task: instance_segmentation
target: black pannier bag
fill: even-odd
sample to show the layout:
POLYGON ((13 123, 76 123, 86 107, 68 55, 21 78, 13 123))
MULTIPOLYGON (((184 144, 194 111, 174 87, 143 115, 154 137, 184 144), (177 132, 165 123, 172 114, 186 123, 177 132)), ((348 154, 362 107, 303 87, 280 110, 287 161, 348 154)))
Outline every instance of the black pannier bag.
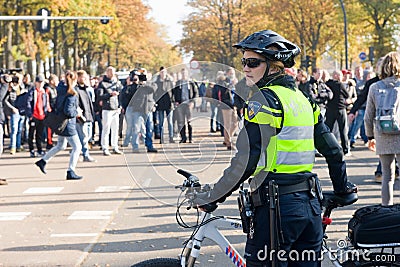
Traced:
POLYGON ((371 247, 384 246, 391 247, 400 246, 400 205, 398 204, 389 206, 373 205, 364 207, 357 210, 348 224, 348 236, 350 240, 355 248, 371 247))

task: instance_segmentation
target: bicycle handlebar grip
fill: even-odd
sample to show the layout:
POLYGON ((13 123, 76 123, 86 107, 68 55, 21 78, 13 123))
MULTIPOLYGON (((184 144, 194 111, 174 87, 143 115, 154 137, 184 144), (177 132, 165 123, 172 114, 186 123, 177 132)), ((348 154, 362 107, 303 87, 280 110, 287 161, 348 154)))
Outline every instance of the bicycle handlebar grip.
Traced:
POLYGON ((189 177, 194 176, 192 174, 181 169, 178 169, 177 172, 178 173, 182 175, 186 178, 191 178, 189 177))

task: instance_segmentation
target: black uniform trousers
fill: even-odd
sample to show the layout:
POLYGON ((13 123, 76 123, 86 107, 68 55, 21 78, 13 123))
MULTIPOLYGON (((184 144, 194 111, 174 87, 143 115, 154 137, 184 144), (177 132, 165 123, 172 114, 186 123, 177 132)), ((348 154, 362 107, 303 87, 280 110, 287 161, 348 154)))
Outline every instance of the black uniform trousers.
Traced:
POLYGON ((321 253, 322 241, 323 235, 321 213, 321 207, 318 198, 311 196, 309 192, 304 191, 282 195, 279 197, 281 218, 281 226, 283 233, 283 240, 281 240, 279 251, 271 252, 270 245, 269 210, 269 206, 267 205, 257 207, 255 211, 254 224, 254 234, 252 239, 248 234, 245 250, 246 266, 251 267, 266 267, 271 266, 271 254, 277 256, 278 260, 277 266, 282 267, 316 267, 321 265, 319 260, 321 253))

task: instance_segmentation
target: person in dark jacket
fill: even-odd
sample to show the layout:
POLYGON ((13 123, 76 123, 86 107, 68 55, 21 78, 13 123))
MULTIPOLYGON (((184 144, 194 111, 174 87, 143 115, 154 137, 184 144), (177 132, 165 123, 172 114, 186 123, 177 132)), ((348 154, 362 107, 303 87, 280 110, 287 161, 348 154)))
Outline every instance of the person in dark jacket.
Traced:
MULTIPOLYGON (((5 120, 4 107, 3 102, 4 104, 4 99, 7 93, 8 89, 8 80, 7 82, 8 77, 4 75, 3 74, 0 78, 0 158, 1 156, 3 151, 3 147, 4 125, 5 120)), ((8 184, 5 178, 0 178, 0 185, 6 185, 8 184)))
POLYGON ((74 88, 75 88, 77 81, 76 73, 68 70, 65 76, 65 81, 60 82, 57 88, 57 96, 55 113, 59 114, 63 114, 68 120, 67 126, 60 135, 59 133, 57 145, 48 151, 39 161, 35 162, 42 172, 46 174, 45 166, 57 153, 67 148, 67 142, 71 145, 72 149, 70 156, 69 167, 68 167, 66 179, 69 180, 77 180, 83 178, 75 173, 76 167, 82 147, 78 135, 76 128, 76 117, 82 116, 78 109, 79 105, 77 96, 78 94, 74 88))
POLYGON ((300 69, 297 74, 296 79, 298 82, 298 89, 303 92, 306 96, 312 98, 313 94, 313 87, 309 80, 308 73, 304 70, 300 69))
MULTIPOLYGON (((49 102, 51 110, 55 109, 57 94, 57 89, 56 89, 59 82, 57 75, 53 74, 52 73, 49 77, 48 81, 49 82, 44 85, 44 89, 47 94, 49 98, 49 102)), ((53 132, 51 128, 47 127, 47 143, 46 148, 47 150, 51 149, 54 145, 53 144, 53 132)))
POLYGON ((333 132, 333 127, 336 120, 338 124, 342 148, 345 156, 351 156, 348 138, 347 112, 346 109, 346 101, 349 97, 349 94, 345 86, 342 81, 343 75, 341 71, 335 70, 332 76, 333 79, 328 80, 326 84, 330 88, 333 93, 333 99, 329 100, 326 106, 327 107, 326 116, 326 124, 333 132))
POLYGON ((155 82, 157 89, 155 93, 156 109, 157 119, 158 123, 157 127, 159 128, 158 132, 160 133, 160 144, 164 143, 164 118, 166 118, 168 129, 169 143, 175 143, 173 138, 174 134, 173 128, 172 113, 171 113, 173 106, 173 102, 172 89, 174 85, 172 76, 168 75, 166 68, 161 68, 159 74, 155 82))
POLYGON ((194 106, 194 98, 196 98, 198 94, 197 86, 195 82, 189 79, 189 74, 187 69, 181 69, 182 78, 176 82, 176 84, 172 91, 175 103, 175 110, 174 115, 177 115, 178 128, 181 138, 180 143, 192 142, 192 127, 190 123, 191 118, 192 114, 192 110, 194 106), (188 128, 188 137, 186 134, 186 123, 188 128))
POLYGON ((312 72, 312 76, 310 78, 309 83, 311 87, 312 93, 312 97, 319 106, 321 111, 322 116, 325 117, 326 107, 327 103, 331 98, 332 100, 333 94, 331 90, 325 83, 322 79, 323 71, 323 70, 318 68, 314 68, 312 72))
POLYGON ((43 121, 50 108, 48 96, 43 87, 44 85, 44 76, 40 74, 35 78, 34 86, 29 89, 28 96, 28 107, 26 116, 29 118, 29 133, 28 142, 30 153, 30 157, 36 157, 34 149, 34 138, 36 145, 37 149, 37 153, 40 157, 45 154, 44 150, 42 148, 44 125, 43 121))
MULTIPOLYGON (((158 151, 153 146, 152 134, 153 126, 153 121, 152 112, 155 108, 155 104, 153 96, 156 89, 155 85, 147 81, 147 72, 145 69, 135 70, 138 80, 138 84, 131 87, 132 92, 132 97, 126 111, 127 127, 132 133, 132 137, 131 141, 132 145, 132 149, 134 153, 139 153, 139 134, 141 133, 143 138, 145 138, 144 142, 148 153, 157 153, 158 151)), ((127 143, 128 144, 130 140, 128 138, 127 143)))
POLYGON ((80 141, 82 146, 83 162, 95 162, 96 160, 90 156, 89 149, 89 140, 92 135, 92 125, 94 121, 94 109, 92 99, 89 93, 89 82, 87 73, 83 70, 79 70, 77 73, 77 83, 76 88, 79 106, 83 114, 77 118, 77 130, 80 141))

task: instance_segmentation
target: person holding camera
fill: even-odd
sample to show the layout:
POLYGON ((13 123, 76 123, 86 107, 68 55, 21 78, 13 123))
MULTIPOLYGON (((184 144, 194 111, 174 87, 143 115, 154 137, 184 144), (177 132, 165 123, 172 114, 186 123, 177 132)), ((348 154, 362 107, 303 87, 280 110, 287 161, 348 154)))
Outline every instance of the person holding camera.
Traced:
POLYGON ((79 70, 77 73, 77 84, 75 88, 78 94, 78 103, 81 110, 81 115, 77 117, 77 123, 76 127, 82 148, 83 160, 85 162, 95 162, 96 160, 91 157, 89 153, 89 140, 92 135, 92 124, 94 120, 94 110, 93 103, 90 96, 88 91, 90 87, 87 73, 83 70, 79 70))
POLYGON ((127 125, 131 126, 132 136, 132 149, 134 153, 139 153, 139 133, 142 133, 142 139, 145 135, 145 145, 147 148, 147 152, 152 153, 157 153, 158 151, 153 146, 153 142, 152 138, 153 132, 153 120, 152 113, 155 108, 154 94, 156 90, 156 85, 147 82, 147 73, 146 69, 142 68, 140 69, 136 69, 132 71, 131 75, 133 82, 129 89, 129 92, 132 96, 127 108, 126 113, 127 125), (137 76, 137 84, 135 84, 135 79, 137 76))
POLYGON ((102 103, 102 123, 103 127, 101 137, 101 144, 104 156, 110 156, 111 154, 109 150, 109 136, 111 131, 111 145, 113 149, 113 154, 122 154, 118 147, 118 141, 119 119, 120 109, 119 96, 120 92, 123 88, 122 84, 119 81, 116 76, 116 71, 114 67, 110 66, 106 69, 106 75, 103 76, 103 79, 100 83, 98 87, 98 96, 102 103))

